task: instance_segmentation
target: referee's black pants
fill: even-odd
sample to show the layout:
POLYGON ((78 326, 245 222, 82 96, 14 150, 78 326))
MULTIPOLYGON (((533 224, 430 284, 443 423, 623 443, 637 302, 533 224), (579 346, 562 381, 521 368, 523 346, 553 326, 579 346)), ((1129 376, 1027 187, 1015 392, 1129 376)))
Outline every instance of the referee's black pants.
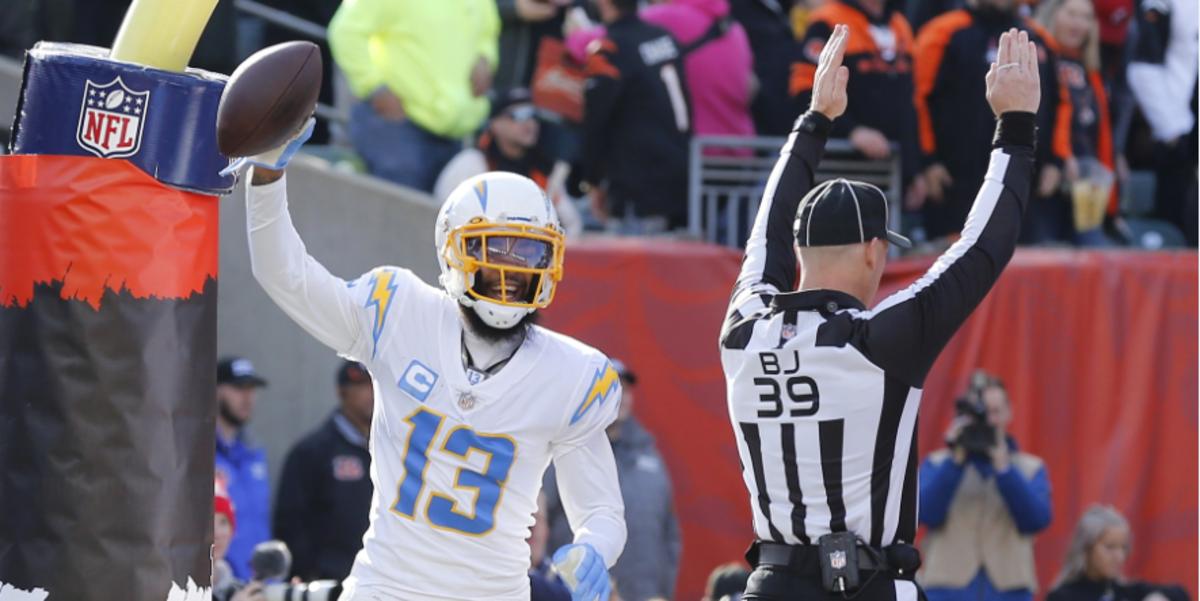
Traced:
MULTIPOLYGON (((910 579, 900 578, 887 571, 864 570, 860 572, 860 586, 854 590, 843 593, 826 591, 823 586, 820 568, 816 553, 798 554, 791 565, 786 566, 758 564, 749 577, 743 600, 752 601, 927 601, 924 592, 910 579)), ((747 558, 754 559, 753 552, 747 558)))

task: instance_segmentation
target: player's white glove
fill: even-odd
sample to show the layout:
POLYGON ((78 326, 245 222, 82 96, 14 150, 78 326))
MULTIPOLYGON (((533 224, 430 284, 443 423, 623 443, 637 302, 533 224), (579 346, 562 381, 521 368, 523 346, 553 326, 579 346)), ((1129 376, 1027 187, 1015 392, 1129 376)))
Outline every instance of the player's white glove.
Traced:
POLYGON ((564 545, 555 552, 552 559, 553 568, 560 576, 571 592, 573 601, 607 601, 611 595, 611 585, 607 568, 604 560, 592 546, 585 543, 564 545))
POLYGON ((298 150, 312 135, 315 124, 315 119, 310 117, 305 124, 304 128, 299 131, 288 142, 281 146, 253 156, 237 158, 224 169, 219 172, 222 177, 238 171, 246 165, 252 165, 274 170, 283 170, 298 150))

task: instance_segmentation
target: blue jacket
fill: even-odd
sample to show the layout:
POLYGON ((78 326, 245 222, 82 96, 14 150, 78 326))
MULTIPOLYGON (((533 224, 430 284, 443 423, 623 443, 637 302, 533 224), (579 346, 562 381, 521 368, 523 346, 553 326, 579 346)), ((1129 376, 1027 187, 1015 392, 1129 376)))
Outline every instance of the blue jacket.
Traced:
MULTIPOLYGON (((1040 467, 1028 481, 1013 465, 1003 472, 997 472, 988 457, 970 456, 964 464, 960 465, 951 460, 936 462, 926 459, 919 470, 919 521, 930 528, 940 528, 945 522, 957 489, 967 469, 974 469, 985 479, 995 478, 997 487, 1018 531, 1024 535, 1034 534, 1046 528, 1051 520, 1050 487, 1045 467, 1040 467)), ((1030 601, 1033 593, 1027 589, 1000 591, 993 585, 984 569, 980 569, 970 583, 963 589, 936 588, 930 587, 925 590, 929 601, 1030 601)), ((1017 448, 1014 440, 1009 436, 1009 449, 1016 454, 1017 448)))
POLYGON ((965 588, 957 589, 931 587, 925 590, 927 601, 1033 601, 1033 592, 1027 589, 1021 589, 1006 591, 998 591, 991 583, 985 570, 980 569, 974 578, 965 588))
MULTIPOLYGON (((952 500, 967 466, 974 467, 985 479, 995 477, 997 486, 1018 529, 1023 534, 1034 534, 1047 527, 1051 521, 1050 488, 1046 470, 1042 466, 1028 482, 1012 465, 1006 472, 997 474, 989 459, 970 455, 965 464, 960 466, 953 461, 946 461, 936 464, 926 458, 919 471, 919 521, 930 528, 938 528, 945 522, 952 500)), ((1017 451, 1016 443, 1009 437, 1009 446, 1013 453, 1017 451)))
POLYGON ((226 558, 235 576, 241 580, 248 580, 251 576, 249 561, 255 545, 270 538, 270 506, 269 483, 265 449, 252 445, 242 431, 233 441, 224 441, 219 432, 216 437, 216 479, 224 482, 235 511, 236 526, 226 558))

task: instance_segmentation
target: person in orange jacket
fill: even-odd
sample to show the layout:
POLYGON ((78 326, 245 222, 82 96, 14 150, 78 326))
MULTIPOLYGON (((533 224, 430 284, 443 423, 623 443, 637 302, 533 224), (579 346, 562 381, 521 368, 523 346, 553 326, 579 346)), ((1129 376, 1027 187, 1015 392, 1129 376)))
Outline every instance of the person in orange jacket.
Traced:
POLYGON ((1018 16, 1018 0, 970 0, 967 8, 951 11, 929 21, 917 35, 914 56, 915 101, 924 169, 925 202, 922 207, 926 236, 931 239, 957 234, 962 228, 973 197, 988 167, 987 143, 995 120, 985 101, 985 74, 996 53, 1000 34, 1012 27, 1027 31, 1037 45, 1043 93, 1037 117, 1038 135, 1034 196, 1022 229, 1022 239, 1039 241, 1038 227, 1053 212, 1065 207, 1051 203, 1061 184, 1064 165, 1070 157, 1070 100, 1058 77, 1057 60, 1047 35, 1037 24, 1018 16))
MULTIPOLYGON (((1050 34, 1059 52, 1058 72, 1071 103, 1070 141, 1073 158, 1066 163, 1065 177, 1067 185, 1072 185, 1082 178, 1106 179, 1111 183, 1114 175, 1114 154, 1109 105, 1101 71, 1099 26, 1091 0, 1044 0, 1037 11, 1037 20, 1050 34), (1099 178, 1089 171, 1102 171, 1099 178)), ((1076 221, 1075 242, 1090 246, 1108 244, 1097 222, 1082 226, 1076 221)), ((1115 216, 1118 208, 1115 186, 1111 186, 1104 200, 1104 214, 1115 216)))
POLYGON ((855 149, 869 159, 886 159, 893 155, 891 144, 898 144, 901 162, 902 180, 907 187, 909 202, 919 203, 923 194, 918 176, 921 164, 921 154, 917 139, 916 107, 908 100, 913 94, 913 36, 907 20, 894 0, 831 0, 811 12, 797 59, 793 62, 789 90, 796 102, 795 110, 798 115, 808 109, 818 58, 835 25, 846 24, 850 31, 844 62, 851 73, 848 84, 849 104, 845 114, 834 123, 831 137, 848 138, 855 149))

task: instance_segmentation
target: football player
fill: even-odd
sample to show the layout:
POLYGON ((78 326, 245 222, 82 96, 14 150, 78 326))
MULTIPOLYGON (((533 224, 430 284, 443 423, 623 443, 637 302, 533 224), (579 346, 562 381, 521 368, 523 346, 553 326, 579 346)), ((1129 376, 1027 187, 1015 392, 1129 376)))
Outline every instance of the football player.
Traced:
POLYGON ((377 402, 370 435, 374 492, 369 525, 341 600, 529 600, 529 536, 543 473, 553 460, 575 539, 554 554, 554 563, 577 601, 609 598, 608 568, 619 558, 626 536, 623 507, 612 451, 605 432, 621 405, 618 373, 602 353, 575 340, 532 324, 536 311, 550 304, 562 275, 564 237, 553 205, 532 180, 514 174, 491 172, 467 180, 448 197, 435 222, 441 289, 429 286, 404 267, 380 266, 347 283, 308 255, 288 213, 284 166, 308 135, 302 132, 285 147, 249 160, 254 167, 246 197, 252 269, 257 280, 280 308, 322 343, 365 364, 373 376, 377 402))

